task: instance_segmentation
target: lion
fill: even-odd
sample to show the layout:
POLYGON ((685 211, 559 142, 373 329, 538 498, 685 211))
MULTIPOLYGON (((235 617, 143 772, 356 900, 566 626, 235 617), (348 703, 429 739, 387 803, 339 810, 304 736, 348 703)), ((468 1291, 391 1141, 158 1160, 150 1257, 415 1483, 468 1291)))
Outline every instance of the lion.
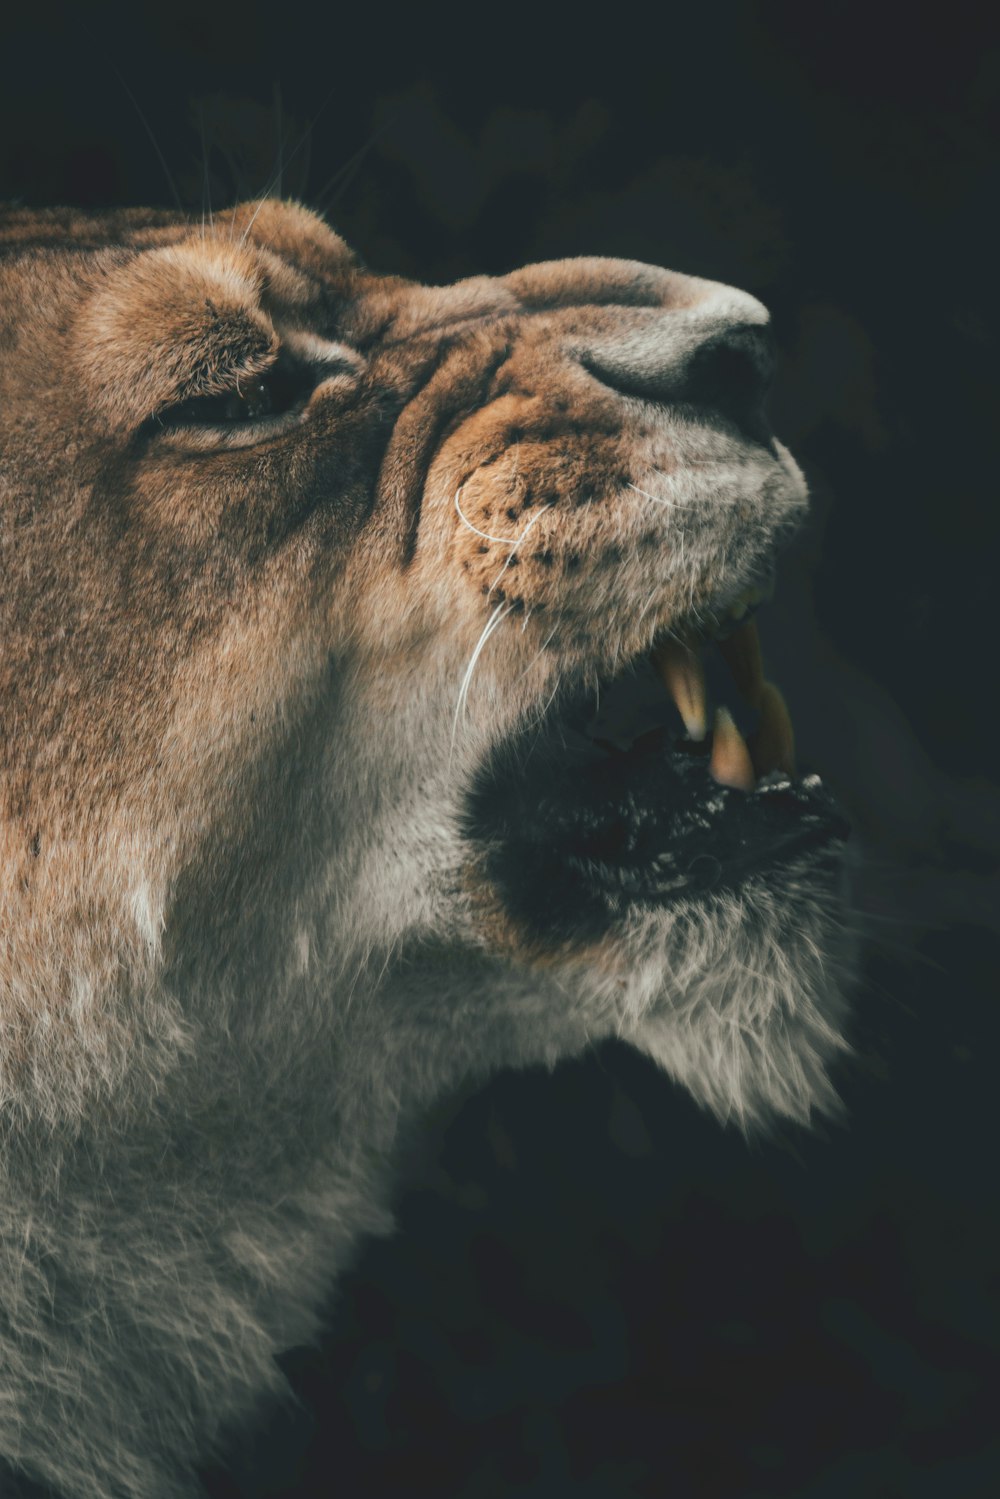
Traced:
POLYGON ((317 1335, 323 1300, 363 1235, 387 1230, 397 1144, 438 1097, 500 1068, 559 1061, 611 1036, 643 1050, 708 1109, 745 1127, 837 1109, 829 1064, 844 1048, 852 952, 845 889, 847 823, 818 774, 796 771, 789 710, 764 672, 754 613, 772 589, 775 555, 806 514, 806 483, 763 414, 774 358, 767 310, 748 293, 624 259, 571 258, 437 288, 368 270, 327 223, 298 203, 264 199, 203 220, 168 211, 7 210, 0 219, 0 640, 0 1108, 0 1459, 64 1499, 191 1499, 197 1464, 284 1383, 274 1356, 317 1335), (716 660, 727 684, 710 712, 716 660))

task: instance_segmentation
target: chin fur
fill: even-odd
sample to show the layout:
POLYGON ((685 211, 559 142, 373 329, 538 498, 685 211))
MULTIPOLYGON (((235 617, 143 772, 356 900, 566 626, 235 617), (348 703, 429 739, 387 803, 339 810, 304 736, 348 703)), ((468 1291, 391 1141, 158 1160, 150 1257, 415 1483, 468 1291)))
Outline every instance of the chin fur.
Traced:
POLYGON ((782 1116, 807 1125, 815 1114, 837 1116, 843 1108, 828 1075, 831 1064, 849 1048, 843 1030, 855 945, 843 892, 832 874, 825 883, 793 869, 768 883, 756 878, 742 889, 683 907, 669 919, 645 916, 635 922, 624 945, 633 967, 626 994, 629 1016, 621 1031, 718 1117, 749 1133, 782 1116))

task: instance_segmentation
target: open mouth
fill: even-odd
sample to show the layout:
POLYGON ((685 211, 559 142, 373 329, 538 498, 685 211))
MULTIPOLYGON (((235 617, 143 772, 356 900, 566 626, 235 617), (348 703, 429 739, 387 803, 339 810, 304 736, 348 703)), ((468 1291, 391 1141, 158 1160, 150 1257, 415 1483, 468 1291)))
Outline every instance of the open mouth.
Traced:
POLYGON ((517 925, 540 939, 593 940, 631 911, 735 894, 754 879, 772 885, 807 869, 816 877, 837 868, 839 850, 850 828, 817 773, 796 765, 791 719, 779 689, 765 678, 754 611, 771 596, 772 580, 764 579, 701 619, 697 628, 659 637, 652 650, 598 689, 568 697, 496 749, 477 775, 467 806, 467 832, 480 851, 483 871, 517 925))

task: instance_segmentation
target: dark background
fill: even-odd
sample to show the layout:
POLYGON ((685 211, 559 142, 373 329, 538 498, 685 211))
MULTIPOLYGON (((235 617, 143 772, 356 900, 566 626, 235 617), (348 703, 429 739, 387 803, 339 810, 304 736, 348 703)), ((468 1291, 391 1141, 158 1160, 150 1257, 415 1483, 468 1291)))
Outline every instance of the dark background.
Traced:
POLYGON ((783 360, 773 402, 774 425, 808 471, 815 509, 761 624, 767 654, 792 706, 802 753, 841 790, 867 858, 855 897, 866 944, 850 1061, 839 1074, 848 1122, 809 1134, 790 1127, 751 1145, 703 1116, 641 1057, 615 1046, 549 1074, 507 1075, 441 1114, 412 1153, 394 1239, 371 1243, 337 1293, 325 1346, 287 1356, 300 1407, 262 1417, 209 1479, 215 1498, 396 1495, 776 1499, 964 1499, 1000 1491, 996 1449, 998 1216, 995 1192, 1000 813, 995 744, 997 562, 995 244, 998 38, 971 9, 787 3, 583 10, 316 10, 248 2, 67 18, 48 10, 5 30, 0 125, 0 197, 88 205, 181 201, 196 211, 278 187, 322 207, 371 265, 434 281, 575 253, 624 255, 739 284, 772 306, 783 360))

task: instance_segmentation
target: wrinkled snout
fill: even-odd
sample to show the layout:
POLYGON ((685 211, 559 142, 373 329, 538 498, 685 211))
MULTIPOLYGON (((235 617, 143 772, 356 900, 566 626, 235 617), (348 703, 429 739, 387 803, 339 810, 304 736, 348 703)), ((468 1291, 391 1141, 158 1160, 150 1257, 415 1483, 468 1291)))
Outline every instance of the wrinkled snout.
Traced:
POLYGON ((400 417, 385 472, 395 475, 397 497, 408 486, 410 558, 423 548, 430 568, 447 556, 460 570, 465 597, 480 598, 473 619, 500 608, 523 617, 528 635, 586 655, 632 653, 653 633, 698 615, 772 567, 768 556, 776 537, 801 515, 805 495, 800 474, 772 440, 763 405, 775 365, 768 311, 755 298, 731 287, 632 262, 584 259, 539 264, 499 278, 480 278, 440 289, 409 288, 391 329, 395 347, 423 348, 430 372, 400 417), (409 436, 418 431, 427 447, 418 455, 409 436))
POLYGON ((541 360, 552 386, 581 368, 614 395, 656 404, 687 405, 714 412, 742 427, 755 441, 763 441, 762 404, 773 374, 774 358, 768 310, 751 295, 725 285, 635 262, 585 258, 536 264, 500 278, 477 277, 442 288, 413 288, 391 324, 393 346, 412 340, 448 345, 490 330, 505 347, 503 363, 523 368, 527 348, 541 360))

